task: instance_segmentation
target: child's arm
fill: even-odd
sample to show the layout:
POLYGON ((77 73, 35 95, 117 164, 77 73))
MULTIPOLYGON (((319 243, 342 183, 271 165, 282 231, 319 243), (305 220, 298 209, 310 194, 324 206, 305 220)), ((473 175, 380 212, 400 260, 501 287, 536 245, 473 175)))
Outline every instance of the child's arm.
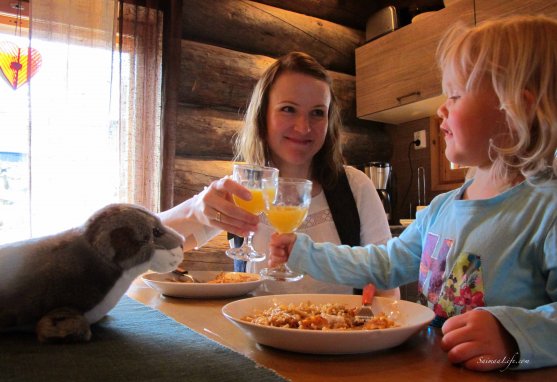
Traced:
POLYGON ((314 243, 306 234, 273 235, 270 242, 269 261, 270 266, 276 265, 288 261, 288 266, 295 271, 304 272, 319 280, 359 287, 371 282, 381 289, 388 289, 417 280, 418 275, 421 247, 418 232, 406 234, 406 240, 392 239, 387 245, 358 247, 340 246, 329 243, 314 243), (419 238, 416 240, 408 240, 412 237, 419 238))

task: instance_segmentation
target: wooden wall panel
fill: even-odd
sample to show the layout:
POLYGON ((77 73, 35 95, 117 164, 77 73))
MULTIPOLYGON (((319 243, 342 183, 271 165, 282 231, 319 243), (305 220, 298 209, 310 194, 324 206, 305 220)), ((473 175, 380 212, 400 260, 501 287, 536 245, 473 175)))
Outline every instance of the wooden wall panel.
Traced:
MULTIPOLYGON (((205 105, 226 107, 242 112, 245 108, 250 97, 254 86, 261 75, 276 59, 265 56, 248 54, 212 45, 187 40, 183 40, 182 45, 179 101, 183 103, 191 103, 205 105)), ((355 121, 355 76, 340 72, 328 71, 333 80, 333 88, 338 98, 345 120, 355 121)))
POLYGON ((202 105, 209 105, 213 107, 225 107, 238 110, 245 108, 257 80, 264 71, 275 59, 264 56, 244 53, 213 45, 186 40, 182 40, 181 64, 179 101, 183 103, 192 103, 202 105))
POLYGON ((294 50, 303 50, 311 54, 327 68, 347 73, 354 73, 354 49, 363 43, 366 34, 362 31, 313 17, 247 0, 221 0, 217 2, 202 0, 184 0, 182 28, 184 39, 204 42, 240 51, 267 55, 275 58, 294 50))
POLYGON ((207 271, 208 270, 215 271, 213 270, 232 271, 233 269, 233 260, 226 256, 225 252, 229 245, 227 239, 226 232, 222 231, 218 236, 214 238, 201 248, 192 250, 184 253, 184 260, 181 265, 184 269, 191 270, 207 271))
POLYGON ((254 0, 257 2, 289 10, 295 12, 325 20, 342 25, 361 30, 365 30, 367 20, 370 15, 384 6, 387 1, 381 0, 366 1, 358 0, 263 0, 254 0))
POLYGON ((238 113, 202 106, 180 105, 178 112, 178 119, 176 129, 176 155, 180 157, 206 158, 226 160, 232 159, 233 155, 233 141, 234 135, 242 127, 242 116, 238 113))

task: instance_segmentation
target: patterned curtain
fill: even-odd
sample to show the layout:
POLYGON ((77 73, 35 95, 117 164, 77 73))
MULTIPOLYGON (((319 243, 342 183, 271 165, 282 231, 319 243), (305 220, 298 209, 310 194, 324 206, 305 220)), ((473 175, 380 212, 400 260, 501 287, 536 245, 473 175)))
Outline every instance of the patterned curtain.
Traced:
POLYGON ((121 164, 121 181, 120 198, 141 205, 157 213, 160 209, 161 158, 161 100, 163 13, 159 10, 158 2, 147 2, 147 6, 141 6, 120 1, 120 10, 118 42, 119 50, 120 98, 120 133, 122 138, 120 142, 121 164))
MULTIPOLYGON (((138 204, 158 213, 161 203, 161 155, 173 154, 172 133, 162 133, 162 125, 172 123, 171 115, 164 115, 169 106, 163 104, 163 13, 179 1, 127 0, 35 0, 30 3, 28 38, 13 39, 15 43, 38 50, 42 58, 41 66, 29 82, 15 90, 2 83, 0 115, 5 123, 0 123, 0 133, 7 138, 0 141, 0 162, 2 186, 0 194, 0 244, 53 233, 81 224, 95 211, 108 203, 123 202, 138 204)), ((165 177, 167 185, 171 175, 165 177)))

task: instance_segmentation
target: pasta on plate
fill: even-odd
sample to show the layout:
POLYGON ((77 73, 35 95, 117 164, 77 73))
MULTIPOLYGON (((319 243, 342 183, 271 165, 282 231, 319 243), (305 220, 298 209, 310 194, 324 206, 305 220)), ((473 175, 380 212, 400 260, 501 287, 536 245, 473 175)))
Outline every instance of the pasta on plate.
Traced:
POLYGON ((347 306, 343 304, 336 303, 314 304, 308 301, 297 304, 276 304, 262 311, 242 318, 245 321, 260 325, 287 328, 313 330, 370 330, 391 328, 401 326, 396 322, 395 311, 391 312, 388 317, 384 312, 377 314, 372 318, 363 324, 358 324, 354 319, 357 308, 347 306))

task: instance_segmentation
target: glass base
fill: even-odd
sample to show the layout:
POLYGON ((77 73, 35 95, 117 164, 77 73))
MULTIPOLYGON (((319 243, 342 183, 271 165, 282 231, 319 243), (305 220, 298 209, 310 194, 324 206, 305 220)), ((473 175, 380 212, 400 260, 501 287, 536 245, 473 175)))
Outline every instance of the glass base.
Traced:
POLYGON ((231 248, 226 251, 226 255, 231 258, 237 260, 256 262, 262 261, 266 259, 266 255, 259 253, 252 248, 246 245, 247 246, 242 246, 238 248, 231 248))
POLYGON ((284 265, 272 268, 265 268, 260 271, 261 278, 277 281, 291 282, 298 281, 303 278, 303 274, 296 273, 284 265))

